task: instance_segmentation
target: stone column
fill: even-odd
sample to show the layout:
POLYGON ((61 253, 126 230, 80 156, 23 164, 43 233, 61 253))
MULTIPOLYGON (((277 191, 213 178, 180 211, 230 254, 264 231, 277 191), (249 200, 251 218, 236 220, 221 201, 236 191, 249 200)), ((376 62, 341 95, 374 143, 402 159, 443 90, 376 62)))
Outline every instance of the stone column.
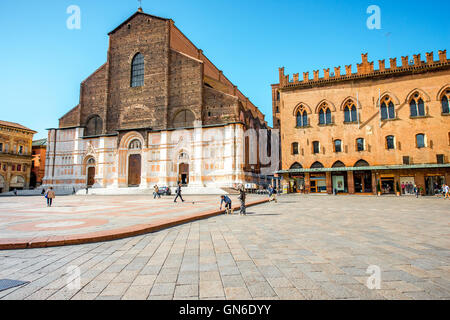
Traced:
POLYGON ((327 193, 329 194, 333 194, 333 188, 332 177, 331 172, 326 172, 326 181, 327 193))
POLYGON ((418 188, 423 188, 423 193, 425 193, 425 177, 424 173, 420 171, 416 171, 415 174, 415 183, 418 188))
POLYGON ((305 173, 305 187, 304 192, 306 193, 310 193, 310 173, 305 173))
POLYGON ((348 171, 347 174, 348 191, 350 194, 354 194, 355 193, 354 182, 353 171, 348 171))
POLYGON ((372 191, 375 196, 377 193, 377 174, 376 172, 372 172, 372 191))

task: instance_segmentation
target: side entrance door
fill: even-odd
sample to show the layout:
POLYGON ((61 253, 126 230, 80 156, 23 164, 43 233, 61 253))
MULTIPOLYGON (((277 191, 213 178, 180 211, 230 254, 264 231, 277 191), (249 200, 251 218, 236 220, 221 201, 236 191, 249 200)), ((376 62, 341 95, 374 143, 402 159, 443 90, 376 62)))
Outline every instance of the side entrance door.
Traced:
POLYGON ((128 179, 128 183, 129 187, 133 187, 138 186, 141 184, 141 155, 136 154, 134 155, 130 155, 129 158, 128 179))
POLYGON ((88 170, 87 185, 88 187, 92 187, 94 185, 95 181, 95 167, 89 167, 88 170))

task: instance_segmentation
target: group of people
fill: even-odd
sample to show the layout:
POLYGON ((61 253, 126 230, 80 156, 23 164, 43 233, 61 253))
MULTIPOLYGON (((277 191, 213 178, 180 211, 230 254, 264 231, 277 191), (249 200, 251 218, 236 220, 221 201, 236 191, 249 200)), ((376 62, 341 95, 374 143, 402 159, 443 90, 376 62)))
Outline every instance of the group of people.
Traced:
POLYGON ((401 184, 402 194, 415 194, 414 188, 417 187, 410 182, 407 183, 403 183, 401 184))
MULTIPOLYGON (((242 184, 239 188, 239 194, 238 199, 240 202, 240 215, 246 215, 246 207, 245 203, 246 199, 246 194, 245 189, 242 184)), ((232 202, 231 198, 227 195, 221 195, 220 208, 220 211, 225 203, 225 214, 233 214, 232 206, 232 202)), ((178 183, 175 193, 174 203, 176 203, 179 198, 184 204, 185 201, 182 196, 182 184, 178 183)), ((153 195, 154 199, 161 198, 159 191, 159 187, 155 184, 153 195)), ((276 197, 275 200, 276 202, 276 197)))
MULTIPOLYGON (((246 210, 246 203, 245 205, 246 197, 246 193, 244 188, 245 187, 241 185, 239 188, 239 194, 238 199, 240 202, 240 215, 247 215, 246 210)), ((233 214, 232 205, 232 201, 230 197, 226 195, 222 195, 221 198, 220 206, 220 210, 222 210, 222 206, 225 202, 225 210, 226 214, 233 214)))

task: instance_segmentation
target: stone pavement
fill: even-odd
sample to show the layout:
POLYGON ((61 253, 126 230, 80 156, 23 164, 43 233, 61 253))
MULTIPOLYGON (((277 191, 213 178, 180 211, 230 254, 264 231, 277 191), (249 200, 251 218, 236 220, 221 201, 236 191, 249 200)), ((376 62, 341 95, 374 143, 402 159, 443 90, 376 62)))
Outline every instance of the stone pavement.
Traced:
MULTIPOLYGON (((127 196, 65 196, 56 198, 52 207, 47 207, 44 196, 34 197, 7 197, 0 198, 0 249, 20 249, 30 247, 45 247, 120 239, 125 237, 144 234, 160 230, 167 227, 219 214, 220 196, 201 196, 187 195, 183 197, 186 201, 173 203, 174 196, 155 199, 150 195, 127 196)), ((248 195, 248 205, 268 200, 267 196, 248 195)), ((231 196, 234 208, 238 206, 237 196, 231 196)))
POLYGON ((308 196, 291 195, 279 197, 279 202, 250 207, 248 216, 219 216, 186 224, 147 235, 108 242, 63 247, 0 251, 0 278, 29 281, 28 285, 0 292, 1 299, 256 299, 450 299, 450 276, 449 201, 433 198, 424 198, 356 196, 308 196), (381 289, 369 290, 366 285, 368 277, 367 268, 374 265, 381 269, 381 289), (81 272, 80 286, 66 286, 72 274, 67 272, 72 265, 81 272))

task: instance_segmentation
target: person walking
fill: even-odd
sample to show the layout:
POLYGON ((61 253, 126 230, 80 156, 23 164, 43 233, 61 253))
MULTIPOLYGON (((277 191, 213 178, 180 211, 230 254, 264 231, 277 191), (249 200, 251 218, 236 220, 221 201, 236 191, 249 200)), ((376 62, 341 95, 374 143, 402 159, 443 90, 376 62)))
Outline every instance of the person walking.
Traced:
POLYGON ((417 185, 414 185, 414 186, 413 190, 416 196, 417 199, 419 196, 419 189, 417 185))
POLYGON ((444 188, 444 200, 448 198, 450 198, 450 194, 449 196, 450 191, 450 187, 446 184, 445 183, 443 190, 444 188))
POLYGON ((273 200, 273 189, 271 185, 270 184, 268 188, 269 202, 273 200))
POLYGON ((159 188, 158 185, 156 185, 154 186, 154 190, 153 195, 155 200, 157 196, 160 200, 161 196, 159 192, 159 188))
POLYGON ((176 203, 178 198, 179 198, 183 201, 181 202, 185 202, 183 198, 182 197, 181 192, 181 188, 182 184, 180 183, 179 183, 177 188, 176 191, 176 196, 174 200, 175 204, 176 203))
POLYGON ((232 214, 232 200, 226 195, 222 195, 221 198, 220 206, 220 210, 222 210, 222 206, 224 202, 225 204, 225 208, 227 216, 228 214, 232 214))
POLYGON ((245 190, 243 186, 242 185, 239 191, 240 193, 238 198, 240 202, 240 215, 246 215, 246 205, 245 203, 246 199, 246 195, 245 190))
POLYGON ((55 198, 55 192, 53 191, 53 187, 50 187, 47 191, 45 195, 45 197, 47 200, 47 207, 51 207, 53 203, 53 199, 55 198))
POLYGON ((276 186, 274 186, 272 190, 273 195, 272 193, 273 200, 276 204, 277 203, 277 199, 278 191, 276 186))

